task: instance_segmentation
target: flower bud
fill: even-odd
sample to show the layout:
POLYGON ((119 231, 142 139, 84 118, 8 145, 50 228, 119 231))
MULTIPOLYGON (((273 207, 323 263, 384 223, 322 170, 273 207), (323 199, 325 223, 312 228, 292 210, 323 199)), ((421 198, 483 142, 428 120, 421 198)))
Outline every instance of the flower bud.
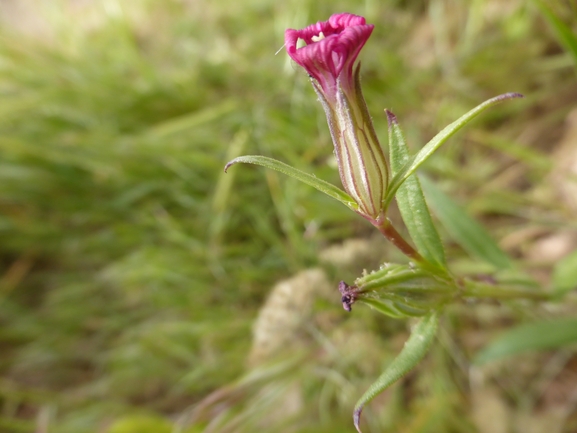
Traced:
POLYGON ((366 25, 365 18, 358 16, 344 13, 334 15, 326 22, 319 22, 301 30, 288 29, 285 33, 285 46, 290 57, 307 71, 312 81, 313 86, 324 108, 334 146, 334 150, 342 183, 348 194, 354 199, 358 206, 357 212, 373 223, 382 216, 382 204, 388 181, 388 171, 386 158, 377 137, 361 90, 359 74, 360 66, 353 69, 357 56, 372 32, 374 25, 366 25), (307 44, 301 48, 296 47, 299 38, 307 44))

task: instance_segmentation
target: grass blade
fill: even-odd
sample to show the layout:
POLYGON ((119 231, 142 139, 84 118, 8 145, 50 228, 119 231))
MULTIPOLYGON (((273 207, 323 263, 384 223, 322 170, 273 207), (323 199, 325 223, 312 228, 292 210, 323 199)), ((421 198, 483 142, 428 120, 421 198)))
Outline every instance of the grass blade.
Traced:
POLYGON ((523 352, 538 350, 551 349, 577 343, 577 318, 564 318, 551 321, 544 321, 522 325, 505 332, 495 339, 476 356, 474 363, 480 365, 492 361, 523 352))
POLYGON ((577 249, 557 263, 553 271, 553 286, 556 294, 562 295, 569 291, 577 288, 577 249))
POLYGON ((557 16, 540 0, 534 0, 536 4, 541 11, 546 20, 548 21, 561 45, 566 49, 573 58, 573 59, 577 67, 577 36, 573 33, 572 29, 557 16))
POLYGON ((448 196, 439 189, 435 184, 425 177, 420 177, 421 183, 431 206, 435 214, 452 238, 468 253, 473 256, 493 265, 498 269, 511 268, 511 262, 508 256, 503 252, 485 229, 478 222, 473 219, 456 203, 448 196))

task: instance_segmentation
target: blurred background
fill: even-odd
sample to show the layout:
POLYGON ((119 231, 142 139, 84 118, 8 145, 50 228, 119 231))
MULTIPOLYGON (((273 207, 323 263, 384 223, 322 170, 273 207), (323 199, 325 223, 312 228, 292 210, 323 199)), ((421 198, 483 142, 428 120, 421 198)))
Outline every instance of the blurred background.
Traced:
MULTIPOLYGON (((376 29, 361 54, 364 93, 383 144, 387 133, 383 108, 395 111, 414 152, 443 127, 487 98, 513 90, 527 97, 498 106, 451 139, 422 170, 483 225, 517 265, 548 291, 559 273, 575 279, 577 238, 577 77, 576 6, 571 0, 551 0, 544 5, 533 0, 371 0, 359 1, 267 0, 68 0, 36 1, 0 0, 0 431, 12 433, 351 432, 353 403, 402 348, 410 323, 387 318, 359 305, 349 314, 342 310, 336 284, 389 261, 404 261, 364 220, 308 186, 255 166, 236 166, 223 174, 224 163, 241 154, 266 154, 339 185, 326 119, 306 76, 282 50, 284 29, 300 28, 343 11, 363 15, 376 29)), ((522 323, 576 315, 577 299, 570 283, 565 298, 544 305, 527 302, 462 302, 447 308, 436 345, 419 368, 369 405, 363 420, 366 432, 568 433, 577 431, 577 358, 574 341, 476 366, 471 361, 499 333, 522 323)), ((443 230, 450 268, 461 273, 490 273, 493 269, 469 257, 443 230)))

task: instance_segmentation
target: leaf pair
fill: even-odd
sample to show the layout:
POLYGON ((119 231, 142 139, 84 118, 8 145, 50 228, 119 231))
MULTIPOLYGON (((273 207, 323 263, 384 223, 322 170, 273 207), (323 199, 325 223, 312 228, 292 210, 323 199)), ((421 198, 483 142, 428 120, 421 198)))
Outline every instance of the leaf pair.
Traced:
POLYGON ((388 204, 395 197, 404 222, 420 254, 431 264, 443 270, 446 266, 444 250, 440 238, 433 222, 421 188, 422 181, 437 216, 454 239, 470 254, 484 260, 499 269, 510 267, 510 261, 478 223, 469 217, 452 200, 425 178, 420 180, 414 174, 418 167, 422 164, 445 142, 468 122, 489 107, 505 100, 523 96, 517 93, 507 93, 491 99, 478 106, 445 128, 419 151, 413 158, 409 157, 409 151, 395 115, 386 109, 389 125, 389 141, 390 161, 392 177, 385 200, 388 204))
MULTIPOLYGON (((509 99, 523 97, 517 93, 506 93, 486 101, 446 127, 430 141, 414 156, 410 156, 401 130, 393 113, 387 111, 389 123, 389 141, 391 176, 384 198, 384 206, 385 210, 396 196, 403 219, 414 242, 420 254, 429 264, 438 269, 444 269, 446 264, 442 245, 438 234, 434 226, 424 199, 418 179, 414 175, 416 171, 437 149, 466 124, 486 109, 496 104, 509 99)), ((230 161, 225 167, 225 173, 231 165, 238 163, 249 163, 263 166, 283 173, 309 185, 339 201, 352 210, 357 212, 359 208, 351 196, 339 188, 313 175, 304 172, 279 161, 263 156, 252 155, 238 157, 230 161)))

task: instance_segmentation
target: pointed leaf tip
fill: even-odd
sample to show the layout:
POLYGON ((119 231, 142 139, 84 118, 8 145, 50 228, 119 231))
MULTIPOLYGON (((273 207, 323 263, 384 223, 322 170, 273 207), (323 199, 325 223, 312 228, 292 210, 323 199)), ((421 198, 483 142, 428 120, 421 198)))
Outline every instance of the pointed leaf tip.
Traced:
POLYGON ((398 121, 396 116, 394 113, 387 109, 385 109, 385 111, 389 125, 394 125, 398 124, 398 121))
POLYGON ((224 170, 224 172, 227 173, 227 170, 233 165, 237 163, 236 159, 234 159, 230 161, 225 165, 224 170))
POLYGON ((496 101, 500 101, 509 99, 518 98, 524 98, 524 95, 516 92, 509 92, 498 96, 494 98, 496 101))
POLYGON ((353 417, 353 419, 354 425, 358 433, 362 433, 361 429, 360 428, 360 418, 363 407, 363 406, 360 407, 354 410, 353 417))

